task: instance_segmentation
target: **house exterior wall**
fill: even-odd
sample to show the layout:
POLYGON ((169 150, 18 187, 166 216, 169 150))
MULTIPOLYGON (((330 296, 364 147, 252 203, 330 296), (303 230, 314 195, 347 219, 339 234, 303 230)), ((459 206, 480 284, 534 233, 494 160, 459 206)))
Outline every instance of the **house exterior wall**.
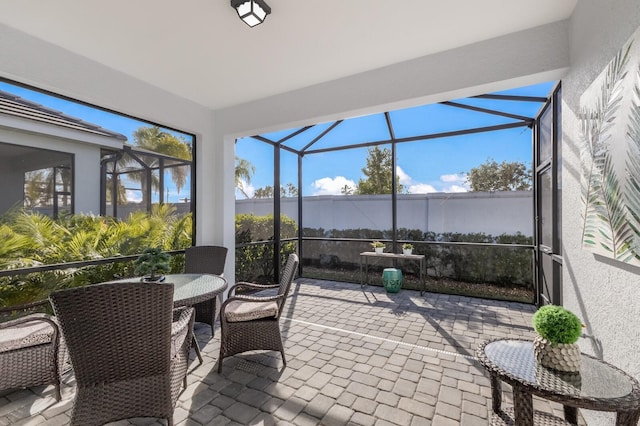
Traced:
POLYGON ((17 204, 22 202, 23 198, 23 189, 24 175, 16 172, 11 161, 5 160, 0 160, 0 168, 2 176, 2 197, 0 197, 0 214, 17 204))
MULTIPOLYGON (((233 218, 225 221, 223 217, 224 205, 220 202, 226 187, 233 197, 233 144, 225 151, 220 134, 214 131, 214 114, 210 109, 172 94, 148 83, 134 78, 0 23, 0 76, 86 102, 181 130, 195 135, 197 158, 207 166, 197 169, 196 180, 197 209, 196 214, 197 230, 196 241, 200 244, 219 244, 231 247, 234 243, 233 218), (230 220, 231 232, 224 230, 230 220)), ((227 264, 227 276, 232 276, 234 264, 232 259, 227 264)))
MULTIPOLYGON (((471 233, 482 232, 495 236, 505 233, 510 234, 522 233, 527 236, 533 236, 533 200, 531 191, 508 191, 492 193, 470 192, 466 193, 408 194, 401 194, 397 196, 398 228, 417 229, 439 233, 450 232, 471 233)), ((367 229, 388 230, 392 228, 390 196, 378 195, 343 196, 329 196, 303 197, 303 224, 305 228, 342 229, 367 229)), ((273 208, 273 199, 236 200, 236 214, 251 213, 258 215, 272 214, 273 208)), ((298 198, 281 198, 281 213, 297 221, 298 198)))
MULTIPOLYGON (((8 129, 0 127, 0 142, 73 154, 74 172, 74 207, 75 213, 100 214, 100 148, 79 142, 8 129)), ((0 201, 0 212, 4 211, 23 199, 23 189, 25 168, 13 163, 10 167, 3 169, 0 173, 3 177, 3 197, 0 201), (4 196, 6 191, 8 196, 4 196)))
MULTIPOLYGON (((601 357, 640 379, 640 364, 637 359, 640 348, 640 269, 596 255, 581 246, 582 219, 579 213, 583 209, 580 187, 580 131, 578 117, 580 98, 585 90, 602 71, 640 25, 640 3, 636 0, 618 0, 614 1, 580 0, 571 19, 571 69, 563 80, 562 99, 562 157, 563 161, 562 178, 563 278, 563 304, 577 314, 587 326, 586 333, 592 337, 578 340, 582 350, 601 357)), ((590 412, 583 412, 590 424, 613 424, 611 416, 590 412)))

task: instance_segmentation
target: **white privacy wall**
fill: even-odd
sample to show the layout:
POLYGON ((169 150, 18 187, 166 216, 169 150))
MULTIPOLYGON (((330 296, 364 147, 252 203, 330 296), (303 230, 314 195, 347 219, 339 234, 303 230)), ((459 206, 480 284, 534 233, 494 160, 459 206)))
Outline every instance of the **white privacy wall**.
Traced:
MULTIPOLYGON (((579 143, 580 131, 577 116, 581 95, 640 25, 640 2, 633 0, 602 1, 598 0, 580 0, 571 19, 571 69, 563 80, 562 131, 562 147, 563 167, 562 172, 563 284, 563 304, 575 312, 587 326, 586 332, 593 337, 579 341, 582 350, 601 357, 640 379, 640 268, 630 266, 595 255, 581 247, 582 220, 580 213, 583 207, 580 195, 580 166, 579 143)), ((591 425, 613 424, 611 416, 583 411, 591 425)))
MULTIPOLYGON (((505 233, 510 234, 522 233, 527 236, 533 236, 533 200, 531 191, 506 191, 493 193, 480 192, 421 194, 401 194, 397 196, 398 228, 416 229, 438 233, 450 232, 471 233, 482 232, 495 236, 505 233)), ((303 197, 303 227, 329 230, 362 229, 390 230, 392 226, 390 195, 342 195, 340 196, 325 196, 303 197)), ((257 215, 273 214, 273 199, 248 199, 236 201, 236 213, 253 213, 257 215)), ((281 198, 281 213, 297 221, 298 213, 298 198, 281 198)))

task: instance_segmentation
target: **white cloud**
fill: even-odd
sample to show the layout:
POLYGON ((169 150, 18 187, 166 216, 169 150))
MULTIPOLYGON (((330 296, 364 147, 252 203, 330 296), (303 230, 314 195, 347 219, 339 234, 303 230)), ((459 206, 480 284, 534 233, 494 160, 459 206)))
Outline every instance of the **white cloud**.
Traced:
POLYGON ((400 184, 410 186, 413 182, 412 178, 408 175, 404 171, 400 166, 396 166, 396 173, 399 178, 399 182, 400 184))
POLYGON ((396 166, 396 173, 399 179, 399 183, 405 187, 408 193, 413 194, 422 194, 434 192, 438 192, 432 185, 418 182, 415 182, 412 177, 407 174, 400 166, 396 166))
MULTIPOLYGON (((252 185, 246 182, 247 181, 241 178, 239 184, 242 188, 249 198, 252 198, 255 192, 255 187, 252 185)), ((244 199, 245 195, 240 190, 236 188, 236 199, 244 199)))
POLYGON ((418 184, 413 184, 408 186, 408 193, 415 194, 424 194, 429 193, 438 192, 434 186, 428 184, 422 183, 416 183, 418 184))
POLYGON ((455 185, 450 185, 452 186, 443 189, 444 192, 453 193, 468 192, 469 188, 463 186, 455 185))
POLYGON ((126 190, 126 198, 128 202, 133 202, 137 203, 142 201, 142 196, 140 191, 138 191, 126 190))
POLYGON ((346 185, 352 188, 355 188, 355 182, 342 176, 336 176, 335 178, 325 177, 317 180, 312 183, 312 186, 315 190, 312 195, 340 195, 342 188, 346 185))
POLYGON ((462 173, 463 174, 445 174, 440 176, 440 180, 443 182, 456 182, 461 183, 465 182, 466 178, 466 174, 462 173))
POLYGON ((442 191, 444 192, 451 193, 468 192, 470 188, 468 183, 466 181, 467 176, 463 172, 458 174, 449 174, 441 175, 440 179, 443 183, 448 184, 443 187, 442 191))
POLYGON ((407 192, 413 194, 423 194, 439 192, 445 192, 449 193, 458 192, 467 192, 469 188, 466 182, 466 174, 445 174, 441 175, 439 181, 433 184, 418 182, 405 173, 400 167, 397 167, 397 174, 401 183, 407 188, 407 192))

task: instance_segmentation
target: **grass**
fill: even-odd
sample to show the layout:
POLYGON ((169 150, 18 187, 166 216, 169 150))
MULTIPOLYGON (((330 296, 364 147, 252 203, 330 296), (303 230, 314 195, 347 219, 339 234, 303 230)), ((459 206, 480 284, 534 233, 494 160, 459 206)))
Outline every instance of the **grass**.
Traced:
MULTIPOLYGON (((431 292, 499 300, 512 301, 526 303, 534 303, 534 290, 518 286, 506 286, 489 283, 475 283, 465 282, 443 277, 437 278, 429 276, 426 280, 426 291, 431 292)), ((337 270, 318 268, 310 266, 304 266, 304 277, 311 278, 345 282, 360 283, 360 270, 337 270)), ((403 276, 403 289, 421 290, 421 283, 417 275, 409 273, 403 276)), ((382 286, 381 271, 374 271, 370 267, 368 285, 382 286)))

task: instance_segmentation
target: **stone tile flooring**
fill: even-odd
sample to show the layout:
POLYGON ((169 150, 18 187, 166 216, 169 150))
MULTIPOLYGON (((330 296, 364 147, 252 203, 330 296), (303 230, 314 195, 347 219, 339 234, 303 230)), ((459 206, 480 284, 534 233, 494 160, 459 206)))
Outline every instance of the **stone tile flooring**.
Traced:
MULTIPOLYGON (((187 388, 180 397, 174 415, 175 425, 435 425, 486 425, 491 402, 488 376, 474 356, 475 347, 484 340, 499 337, 534 337, 530 324, 534 307, 529 305, 463 297, 403 290, 396 294, 387 294, 381 287, 367 287, 363 290, 360 285, 298 278, 293 286, 281 322, 288 364, 283 368, 279 352, 251 352, 224 359, 222 375, 217 373, 219 335, 211 339, 209 326, 197 323, 196 332, 204 358, 203 365, 191 364, 187 388)), ((64 376, 63 400, 57 404, 53 396, 53 387, 43 387, 0 394, 0 425, 68 425, 74 390, 72 373, 64 376)), ((534 408, 562 416, 562 406, 534 397, 534 408)), ((155 419, 133 419, 114 423, 118 425, 153 425, 162 423, 155 419)), ((511 404, 508 392, 502 404, 511 404)))

